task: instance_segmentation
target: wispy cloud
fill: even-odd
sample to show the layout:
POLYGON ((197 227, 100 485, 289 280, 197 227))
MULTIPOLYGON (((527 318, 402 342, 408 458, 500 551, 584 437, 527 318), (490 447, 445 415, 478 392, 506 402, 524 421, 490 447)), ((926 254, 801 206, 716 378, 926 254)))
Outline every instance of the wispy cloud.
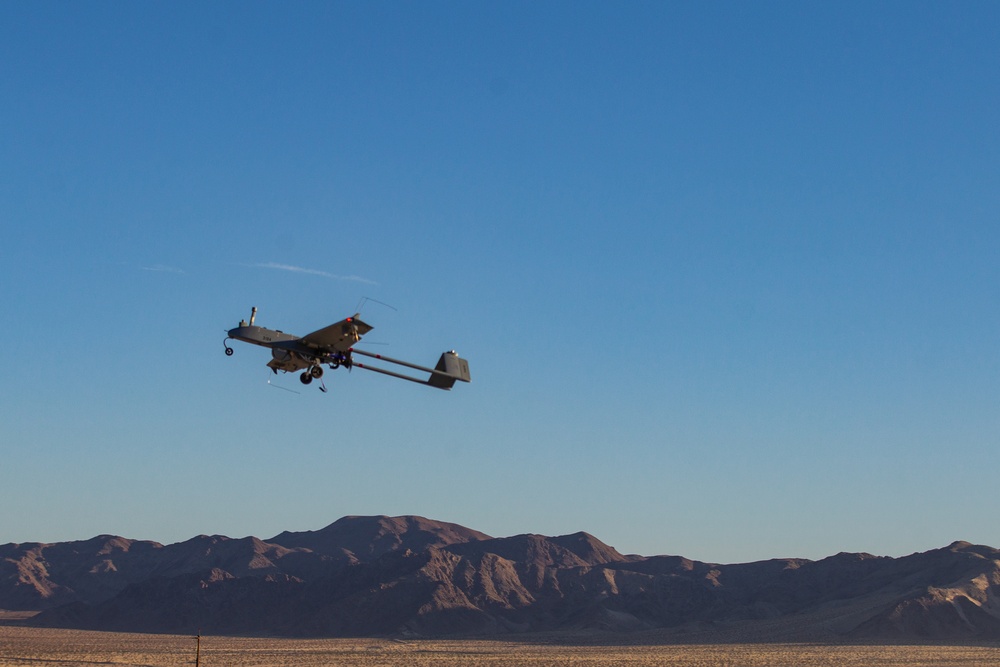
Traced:
POLYGON ((142 270, 156 272, 170 273, 182 275, 187 274, 183 269, 160 264, 156 264, 149 266, 144 266, 140 267, 142 270))
POLYGON ((356 275, 339 275, 320 270, 272 262, 266 262, 249 265, 254 267, 286 271, 296 273, 319 276, 334 280, 349 281, 373 285, 378 285, 375 281, 356 275))

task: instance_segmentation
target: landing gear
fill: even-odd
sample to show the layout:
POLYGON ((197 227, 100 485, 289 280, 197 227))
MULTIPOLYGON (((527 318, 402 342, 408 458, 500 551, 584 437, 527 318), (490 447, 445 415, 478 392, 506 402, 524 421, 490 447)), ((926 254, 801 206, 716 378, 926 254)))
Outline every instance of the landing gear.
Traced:
POLYGON ((303 385, 309 385, 315 380, 320 380, 320 390, 326 393, 326 388, 322 381, 324 374, 324 370, 322 363, 328 364, 332 370, 338 368, 342 365, 349 366, 349 358, 339 353, 338 355, 324 358, 311 359, 308 361, 311 365, 304 369, 299 377, 300 381, 303 385))
POLYGON ((228 346, 227 342, 230 338, 227 337, 224 341, 225 353, 228 356, 232 356, 234 352, 234 350, 228 346))

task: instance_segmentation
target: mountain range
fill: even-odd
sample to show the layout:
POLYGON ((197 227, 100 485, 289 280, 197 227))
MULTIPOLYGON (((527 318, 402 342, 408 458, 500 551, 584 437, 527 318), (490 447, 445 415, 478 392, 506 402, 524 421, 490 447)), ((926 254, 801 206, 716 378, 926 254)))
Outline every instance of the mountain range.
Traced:
POLYGON ((0 544, 0 609, 38 613, 21 622, 27 625, 115 631, 316 637, 484 635, 577 631, 643 633, 667 641, 1000 641, 1000 549, 963 542, 899 558, 845 552, 817 561, 789 558, 730 565, 699 562, 682 557, 624 555, 585 532, 553 537, 529 534, 498 538, 459 525, 415 516, 347 516, 318 531, 284 532, 267 540, 204 535, 171 545, 104 535, 81 542, 0 544))

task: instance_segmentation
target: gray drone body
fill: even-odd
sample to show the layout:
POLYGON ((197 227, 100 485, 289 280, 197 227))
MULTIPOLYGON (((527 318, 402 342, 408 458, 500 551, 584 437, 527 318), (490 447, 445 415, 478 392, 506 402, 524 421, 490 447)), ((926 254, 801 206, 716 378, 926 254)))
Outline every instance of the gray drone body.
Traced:
MULTIPOLYGON (((437 388, 450 390, 457 381, 467 382, 471 380, 468 363, 453 350, 442 354, 434 369, 353 348, 373 327, 362 321, 355 315, 301 337, 254 325, 257 308, 253 307, 249 323, 242 320, 238 326, 229 330, 227 338, 257 345, 271 349, 272 358, 267 365, 274 373, 303 371, 299 378, 303 384, 310 384, 314 378, 322 381, 324 364, 330 368, 359 368, 437 388), (430 374, 428 378, 420 378, 389 370, 360 363, 354 360, 354 355, 359 355, 430 374)), ((226 355, 232 355, 234 350, 226 344, 226 355)), ((321 390, 326 391, 325 386, 321 384, 321 390)))

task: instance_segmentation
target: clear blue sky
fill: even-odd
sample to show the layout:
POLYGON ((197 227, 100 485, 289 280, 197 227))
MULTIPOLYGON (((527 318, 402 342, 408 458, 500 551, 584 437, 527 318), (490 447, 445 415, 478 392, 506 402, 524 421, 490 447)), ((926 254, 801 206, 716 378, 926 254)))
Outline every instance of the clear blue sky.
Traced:
MULTIPOLYGON (((0 367, 0 543, 85 539, 104 532, 169 543, 204 533, 268 538, 281 531, 317 529, 346 514, 418 514, 499 535, 588 531, 625 553, 682 555, 721 563, 855 551, 897 556, 964 540, 1000 546, 996 509, 1000 445, 1000 6, 995 3, 573 2, 245 3, 11 2, 0 4, 0 367), (280 391, 268 385, 267 350, 238 344, 233 358, 222 354, 225 331, 258 306, 258 323, 302 335, 349 315, 365 296, 394 306, 365 305, 375 351, 429 364, 451 347, 470 360, 473 382, 447 394, 359 371, 328 376, 329 393, 280 391)), ((300 391, 292 374, 275 381, 300 391)))

